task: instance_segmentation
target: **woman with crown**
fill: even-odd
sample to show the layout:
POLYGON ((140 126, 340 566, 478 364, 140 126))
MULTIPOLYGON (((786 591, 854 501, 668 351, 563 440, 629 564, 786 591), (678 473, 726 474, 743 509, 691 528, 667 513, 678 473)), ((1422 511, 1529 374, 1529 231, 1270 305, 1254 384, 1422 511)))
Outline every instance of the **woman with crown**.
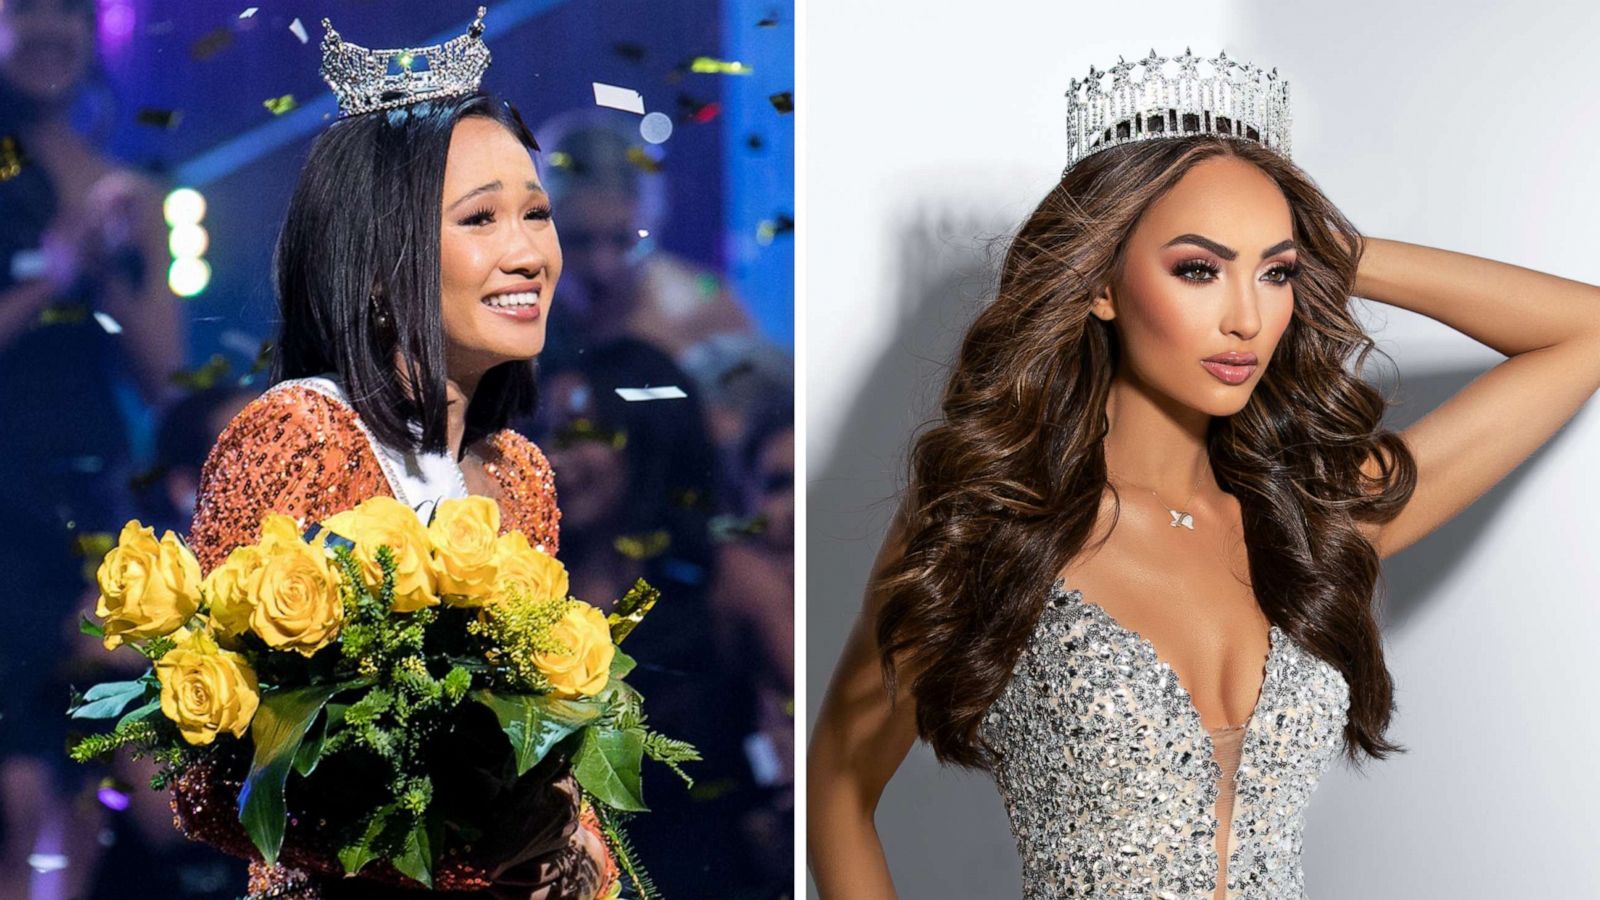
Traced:
POLYGON ((943 419, 914 441, 903 502, 875 563, 866 598, 815 722, 808 758, 809 864, 825 900, 893 896, 873 813, 884 787, 919 736, 943 762, 990 771, 1006 804, 1020 851, 1026 898, 1303 898, 1301 851, 1304 814, 1315 785, 1340 750, 1354 763, 1405 749, 1384 736, 1395 703, 1373 599, 1380 563, 1461 512, 1553 435, 1600 387, 1600 288, 1463 254, 1362 236, 1289 157, 1288 87, 1275 74, 1226 59, 1151 57, 1091 74, 1069 92, 1069 166, 1008 246, 995 295, 967 330, 942 400, 943 419), (1511 357, 1400 433, 1382 427, 1386 398, 1354 373, 1375 345, 1351 314, 1353 294, 1404 307, 1452 326, 1511 357), (1515 429, 1502 426, 1506 409, 1519 410, 1515 429))
MULTIPOLYGON (((267 513, 288 514, 304 527, 376 495, 394 496, 423 516, 443 498, 483 495, 498 501, 502 532, 517 530, 552 556, 557 550, 559 517, 551 468, 539 448, 506 425, 512 417, 529 412, 536 398, 533 362, 540 352, 563 261, 551 210, 533 157, 539 146, 513 107, 477 89, 489 61, 480 9, 467 34, 439 46, 375 51, 344 42, 325 20, 322 73, 340 100, 340 117, 316 139, 301 174, 276 249, 276 283, 282 321, 269 389, 238 414, 219 437, 204 467, 190 543, 204 573, 219 565, 234 547, 251 542, 267 513)), ((448 859, 434 875, 435 896, 483 895, 524 900, 584 900, 612 892, 618 872, 601 830, 569 772, 553 772, 543 783, 515 798, 480 852, 448 859)), ((173 796, 179 823, 190 836, 252 859, 251 889, 259 896, 312 898, 426 896, 388 867, 372 863, 351 879, 313 829, 290 827, 276 864, 262 862, 234 815, 242 761, 220 757, 184 771, 173 796)))

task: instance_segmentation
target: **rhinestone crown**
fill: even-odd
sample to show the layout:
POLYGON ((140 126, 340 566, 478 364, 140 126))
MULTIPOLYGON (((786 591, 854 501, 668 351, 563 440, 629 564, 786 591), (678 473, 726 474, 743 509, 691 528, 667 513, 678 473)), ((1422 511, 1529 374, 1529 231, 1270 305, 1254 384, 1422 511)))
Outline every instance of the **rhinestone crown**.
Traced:
POLYGON ((321 75, 338 97, 341 118, 422 101, 476 92, 490 61, 490 52, 481 39, 486 8, 480 5, 467 33, 441 44, 415 48, 373 50, 344 41, 326 18, 321 21, 327 33, 323 36, 321 75))
POLYGON ((1083 158, 1104 149, 1133 142, 1210 133, 1255 141, 1289 158, 1291 121, 1288 84, 1276 72, 1228 59, 1224 50, 1214 58, 1202 60, 1187 49, 1182 57, 1162 58, 1152 49, 1149 56, 1133 63, 1122 60, 1104 72, 1092 67, 1084 80, 1073 79, 1068 91, 1067 132, 1068 143, 1067 170, 1083 158), (1176 75, 1166 74, 1167 62, 1176 63, 1176 75), (1139 79, 1129 77, 1135 66, 1143 69, 1139 79), (1207 63, 1209 74, 1202 77, 1199 64, 1207 63), (1112 76, 1109 86, 1102 84, 1106 73, 1112 76))

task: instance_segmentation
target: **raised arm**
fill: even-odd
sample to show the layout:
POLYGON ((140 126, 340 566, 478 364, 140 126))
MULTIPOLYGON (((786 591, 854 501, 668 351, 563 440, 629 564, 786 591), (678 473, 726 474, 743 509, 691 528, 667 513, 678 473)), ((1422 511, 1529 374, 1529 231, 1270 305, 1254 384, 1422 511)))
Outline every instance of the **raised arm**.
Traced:
MULTIPOLYGON (((1369 523, 1362 528, 1383 558, 1411 545, 1463 510, 1552 437, 1600 387, 1600 287, 1478 257, 1391 240, 1367 239, 1359 267, 1355 294, 1411 310, 1444 323, 1509 357, 1400 433, 1418 462, 1418 482, 1411 500, 1394 519, 1380 525, 1369 523)), ((1378 472, 1375 459, 1368 468, 1370 475, 1378 472)))
MULTIPOLYGON (((873 816, 884 788, 903 761, 917 737, 914 702, 909 690, 913 672, 897 669, 897 691, 892 706, 880 666, 874 623, 883 598, 869 590, 820 706, 809 743, 807 770, 807 863, 823 900, 880 900, 896 896, 873 816)), ((873 566, 873 577, 902 555, 906 544, 900 516, 896 515, 873 566)))

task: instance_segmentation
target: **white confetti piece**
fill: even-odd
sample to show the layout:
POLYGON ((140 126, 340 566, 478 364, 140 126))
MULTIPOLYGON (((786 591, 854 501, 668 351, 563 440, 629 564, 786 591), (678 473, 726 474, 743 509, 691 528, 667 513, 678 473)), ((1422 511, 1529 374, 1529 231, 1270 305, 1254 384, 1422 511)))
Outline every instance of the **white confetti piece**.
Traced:
POLYGON ((239 18, 242 19, 253 17, 260 7, 251 7, 248 8, 240 14, 239 18))
POLYGON ((663 386, 661 387, 631 388, 616 388, 615 391, 618 396, 627 401, 644 401, 648 400, 684 398, 688 395, 676 386, 663 386))
POLYGON ((634 89, 594 82, 593 86, 595 101, 598 106, 617 109, 643 115, 645 110, 642 94, 634 89))
POLYGON ((108 334, 118 334, 122 332, 122 326, 110 315, 102 311, 95 311, 93 314, 95 319, 108 334))
POLYGON ((291 23, 289 28, 302 44, 308 43, 308 36, 305 28, 298 16, 291 23))

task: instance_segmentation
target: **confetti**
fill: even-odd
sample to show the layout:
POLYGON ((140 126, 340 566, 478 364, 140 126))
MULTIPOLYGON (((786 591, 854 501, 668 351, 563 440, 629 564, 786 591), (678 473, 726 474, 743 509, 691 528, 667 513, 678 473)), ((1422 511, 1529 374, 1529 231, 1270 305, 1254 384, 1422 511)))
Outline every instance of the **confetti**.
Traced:
POLYGON ((627 443, 627 435, 625 429, 609 430, 599 427, 588 418, 580 417, 573 420, 554 434, 555 446, 560 449, 565 449, 583 442, 591 441, 606 444, 616 450, 623 449, 627 443))
POLYGON ((646 48, 640 44, 629 42, 617 42, 612 45, 613 52, 630 62, 639 63, 644 61, 646 54, 646 48))
POLYGON ((698 124, 702 124, 712 121, 720 113, 721 105, 718 101, 701 102, 685 95, 679 95, 679 107, 686 110, 686 116, 689 120, 698 124))
POLYGON ((758 134, 751 133, 746 139, 746 146, 753 151, 760 151, 765 146, 762 137, 758 134))
POLYGON ((308 36, 305 28, 298 16, 290 24, 289 29, 298 39, 303 44, 308 43, 308 36))
POLYGON ((571 155, 564 151, 552 151, 547 157, 551 165, 563 169, 568 169, 572 168, 573 162, 571 155))
POLYGON ((64 302, 50 305, 41 310, 38 320, 39 325, 76 324, 86 321, 88 317, 88 309, 81 303, 64 302))
POLYGON ((629 388, 615 388, 615 393, 621 398, 630 402, 663 399, 675 399, 688 397, 686 393, 676 386, 663 386, 659 387, 629 388))
POLYGON ((232 31, 225 27, 219 27, 206 33, 192 43, 190 47, 190 56, 197 61, 205 61, 214 57, 230 46, 234 38, 232 31))
POLYGON ((766 17, 757 22, 757 27, 770 28, 779 24, 779 16, 777 11, 773 11, 766 17))
POLYGON ((167 466, 157 465, 142 472, 136 473, 128 479, 128 489, 136 493, 144 491, 158 483, 164 478, 169 470, 167 466))
POLYGON ((242 19, 253 17, 259 8, 257 7, 249 7, 240 14, 239 18, 242 19))
POLYGON ((661 593, 642 579, 638 579, 635 583, 616 604, 614 611, 606 616, 613 642, 620 644, 656 603, 661 593))
POLYGON ((648 142, 654 144, 661 144, 670 138, 673 128, 671 117, 661 112, 651 112, 642 119, 640 125, 640 135, 648 142))
POLYGON ((23 157, 19 144, 14 136, 0 137, 0 183, 15 177, 21 172, 23 165, 23 157))
POLYGON ((711 518, 708 523, 708 528, 711 539, 717 543, 728 543, 764 533, 767 529, 767 522, 765 516, 759 514, 747 517, 742 517, 731 514, 721 514, 711 518))
POLYGON ((110 315, 102 311, 96 311, 92 314, 95 319, 108 334, 120 334, 123 330, 121 325, 110 315))
POLYGON ((671 544, 671 534, 662 528, 642 535, 618 535, 613 542, 614 548, 626 558, 634 560, 645 560, 661 555, 671 544))
POLYGON ((54 871, 58 871, 66 868, 68 863, 67 857, 63 854, 57 853, 31 853, 27 858, 28 865, 37 873, 43 874, 54 871))
POLYGON ((693 58, 690 64, 690 71, 698 73, 747 75, 753 73, 753 68, 738 61, 726 61, 704 56, 693 58))
POLYGON ((275 115, 281 115, 295 108, 297 104, 292 94, 287 94, 275 98, 269 99, 263 102, 264 106, 275 115))
POLYGON ((792 92, 788 91, 784 91, 770 95, 769 100, 774 108, 781 114, 791 113, 793 110, 793 99, 792 92))
POLYGON ((612 108, 643 115, 645 111, 642 94, 634 89, 611 85, 598 82, 592 82, 596 105, 603 107, 612 108))
POLYGON ((214 353, 205 364, 195 369, 174 371, 168 378, 171 383, 195 391, 204 390, 214 387, 220 379, 226 376, 231 368, 228 358, 219 353, 214 353))
POLYGON ((660 162, 651 156, 642 146, 630 146, 627 151, 627 158, 629 162, 644 171, 651 173, 658 173, 662 169, 660 162))
POLYGON ((793 218, 786 214, 779 213, 772 219, 764 220, 758 225, 757 234, 758 244, 769 245, 777 235, 792 232, 794 225, 793 218))
POLYGON ((165 129, 175 128, 179 124, 182 115, 181 111, 147 107, 137 110, 136 121, 142 124, 165 129))

